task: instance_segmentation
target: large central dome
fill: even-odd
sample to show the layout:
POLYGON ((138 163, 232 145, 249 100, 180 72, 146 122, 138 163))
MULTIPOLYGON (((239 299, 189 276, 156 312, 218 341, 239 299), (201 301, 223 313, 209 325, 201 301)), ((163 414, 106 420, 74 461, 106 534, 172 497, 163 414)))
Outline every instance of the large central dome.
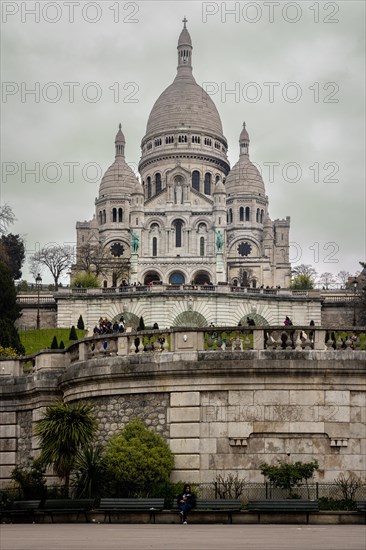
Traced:
POLYGON ((208 94, 196 82, 192 74, 192 44, 190 35, 184 24, 178 43, 178 65, 176 77, 171 85, 165 89, 155 103, 148 119, 145 139, 159 134, 175 130, 195 130, 224 140, 220 116, 214 103, 208 94))
POLYGON ((151 112, 147 123, 146 134, 151 135, 177 129, 194 129, 202 131, 210 135, 223 137, 222 125, 219 114, 214 103, 210 97, 196 82, 192 74, 182 75, 178 73, 174 81, 160 96, 155 103, 151 112))

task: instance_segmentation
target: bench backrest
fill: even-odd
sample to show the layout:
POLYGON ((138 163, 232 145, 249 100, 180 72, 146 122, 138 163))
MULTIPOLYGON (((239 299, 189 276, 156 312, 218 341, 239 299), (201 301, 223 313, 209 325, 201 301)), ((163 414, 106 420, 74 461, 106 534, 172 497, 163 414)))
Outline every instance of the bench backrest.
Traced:
POLYGON ((42 509, 47 510, 72 510, 70 509, 79 510, 91 510, 94 503, 94 499, 47 499, 43 504, 42 509))
POLYGON ((239 500, 231 499, 232 500, 226 499, 217 499, 213 500, 205 499, 198 499, 197 502, 196 509, 215 510, 233 511, 241 509, 241 503, 239 500))
POLYGON ((249 500, 248 505, 248 509, 251 511, 278 511, 318 511, 319 505, 317 500, 287 499, 281 500, 249 500))
POLYGON ((16 501, 12 502, 11 509, 16 510, 34 510, 38 509, 42 501, 38 500, 25 500, 23 501, 16 501))
POLYGON ((101 498, 99 509, 130 510, 142 510, 157 509, 162 510, 164 507, 164 498, 145 498, 147 499, 139 498, 101 498))

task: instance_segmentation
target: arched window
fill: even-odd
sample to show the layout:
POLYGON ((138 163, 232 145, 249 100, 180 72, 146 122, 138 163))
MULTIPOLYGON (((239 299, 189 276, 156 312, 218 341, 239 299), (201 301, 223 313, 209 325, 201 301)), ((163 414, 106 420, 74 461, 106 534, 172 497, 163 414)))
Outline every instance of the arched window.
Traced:
POLYGON ((263 208, 260 212, 260 223, 263 224, 264 211, 263 208))
POLYGON ((204 192, 206 195, 210 195, 211 193, 211 175, 210 173, 206 173, 205 175, 204 184, 204 192))
POLYGON ((99 224, 102 225, 103 223, 103 218, 102 211, 99 211, 99 224))
POLYGON ((169 279, 169 283, 172 284, 180 285, 185 283, 185 278, 182 272, 174 272, 170 275, 169 279))
POLYGON ((149 175, 147 178, 147 197, 148 199, 151 198, 152 194, 151 183, 151 178, 149 175))
POLYGON ((242 207, 240 207, 239 212, 239 221, 244 221, 244 208, 242 207))
POLYGON ((122 208, 119 208, 118 211, 118 222, 121 223, 123 222, 123 212, 122 208))
POLYGON ((152 256, 155 257, 157 256, 157 237, 153 237, 152 242, 152 256))
POLYGON ((182 229, 183 223, 179 220, 178 219, 175 223, 175 244, 176 248, 182 247, 182 229))
POLYGON ((117 209, 115 208, 113 208, 112 213, 112 218, 113 222, 116 222, 117 220, 117 209))
POLYGON ((261 209, 257 208, 256 213, 256 222, 259 223, 260 219, 260 210, 261 209))
POLYGON ((205 241, 204 237, 200 237, 200 255, 202 258, 205 254, 205 241))
POLYGON ((245 210, 245 221, 250 221, 250 207, 246 207, 245 210))
POLYGON ((160 193, 162 188, 161 178, 161 174, 159 173, 158 172, 155 176, 155 185, 156 193, 160 193))
POLYGON ((107 223, 106 222, 106 210, 103 210, 103 224, 107 223))
POLYGON ((192 172, 192 187, 199 192, 200 190, 200 172, 196 170, 192 172))
POLYGON ((231 208, 230 207, 228 214, 228 223, 233 223, 233 212, 231 208))

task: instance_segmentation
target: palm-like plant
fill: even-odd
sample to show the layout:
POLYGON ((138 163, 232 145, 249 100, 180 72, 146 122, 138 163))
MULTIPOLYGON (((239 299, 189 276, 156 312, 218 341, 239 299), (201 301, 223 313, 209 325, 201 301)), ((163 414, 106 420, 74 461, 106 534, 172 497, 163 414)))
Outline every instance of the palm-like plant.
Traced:
POLYGON ((39 437, 41 452, 39 461, 46 466, 53 464, 54 471, 58 477, 65 480, 64 485, 66 495, 69 491, 70 473, 74 467, 76 458, 80 449, 87 446, 93 439, 97 431, 97 423, 93 415, 93 408, 90 404, 79 402, 76 404, 70 404, 58 402, 47 407, 43 418, 37 422, 35 429, 35 435, 39 437))
POLYGON ((95 446, 89 446, 83 449, 78 453, 75 464, 75 478, 73 484, 78 498, 95 498, 100 497, 105 488, 105 486, 108 481, 108 475, 104 459, 103 448, 99 445, 95 446))

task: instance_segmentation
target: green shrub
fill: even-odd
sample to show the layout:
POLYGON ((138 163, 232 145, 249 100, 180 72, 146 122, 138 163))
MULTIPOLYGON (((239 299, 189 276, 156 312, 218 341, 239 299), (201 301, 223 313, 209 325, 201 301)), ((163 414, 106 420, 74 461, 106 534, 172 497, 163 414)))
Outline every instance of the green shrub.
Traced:
POLYGON ((85 328, 85 327, 82 315, 80 315, 77 323, 77 328, 80 330, 84 330, 85 328))
POLYGON ((319 500, 319 510, 347 511, 351 511, 356 510, 356 502, 352 500, 341 499, 337 499, 325 497, 321 497, 317 500, 319 500))
POLYGON ((169 481, 170 473, 174 465, 174 457, 167 443, 160 435, 149 429, 139 420, 129 422, 119 435, 113 436, 107 446, 105 455, 107 468, 119 485, 118 489, 124 496, 137 496, 150 491, 155 484, 163 483, 169 481))
POLYGON ((31 460, 29 465, 25 466, 16 466, 11 473, 11 477, 15 482, 22 492, 22 497, 25 499, 40 499, 45 498, 47 492, 46 485, 46 481, 44 476, 45 470, 37 460, 31 460))
POLYGON ((3 347, 0 343, 0 358, 5 358, 3 357, 10 358, 15 358, 19 355, 17 351, 14 348, 10 347, 3 347))
MULTIPOLYGON (((316 470, 319 468, 318 462, 315 460, 308 463, 303 463, 299 461, 294 463, 284 462, 279 460, 277 466, 275 466, 264 463, 260 464, 261 472, 270 482, 274 484, 275 487, 289 491, 288 498, 298 498, 297 494, 293 492, 293 488, 301 484, 304 479, 307 485, 307 480, 311 478, 316 470)), ((308 490, 308 498, 309 496, 309 488, 308 490)))
POLYGON ((65 345, 63 341, 64 340, 61 340, 59 345, 59 349, 65 349, 65 345))
POLYGON ((71 285, 74 288, 99 288, 100 284, 97 277, 92 273, 88 272, 81 272, 83 273, 78 273, 74 278, 71 285))
POLYGON ((59 349, 58 343, 56 335, 53 338, 51 345, 51 349, 59 349))
POLYGON ((77 333, 74 325, 73 324, 70 330, 69 336, 69 340, 71 341, 77 341, 78 339, 77 333))

